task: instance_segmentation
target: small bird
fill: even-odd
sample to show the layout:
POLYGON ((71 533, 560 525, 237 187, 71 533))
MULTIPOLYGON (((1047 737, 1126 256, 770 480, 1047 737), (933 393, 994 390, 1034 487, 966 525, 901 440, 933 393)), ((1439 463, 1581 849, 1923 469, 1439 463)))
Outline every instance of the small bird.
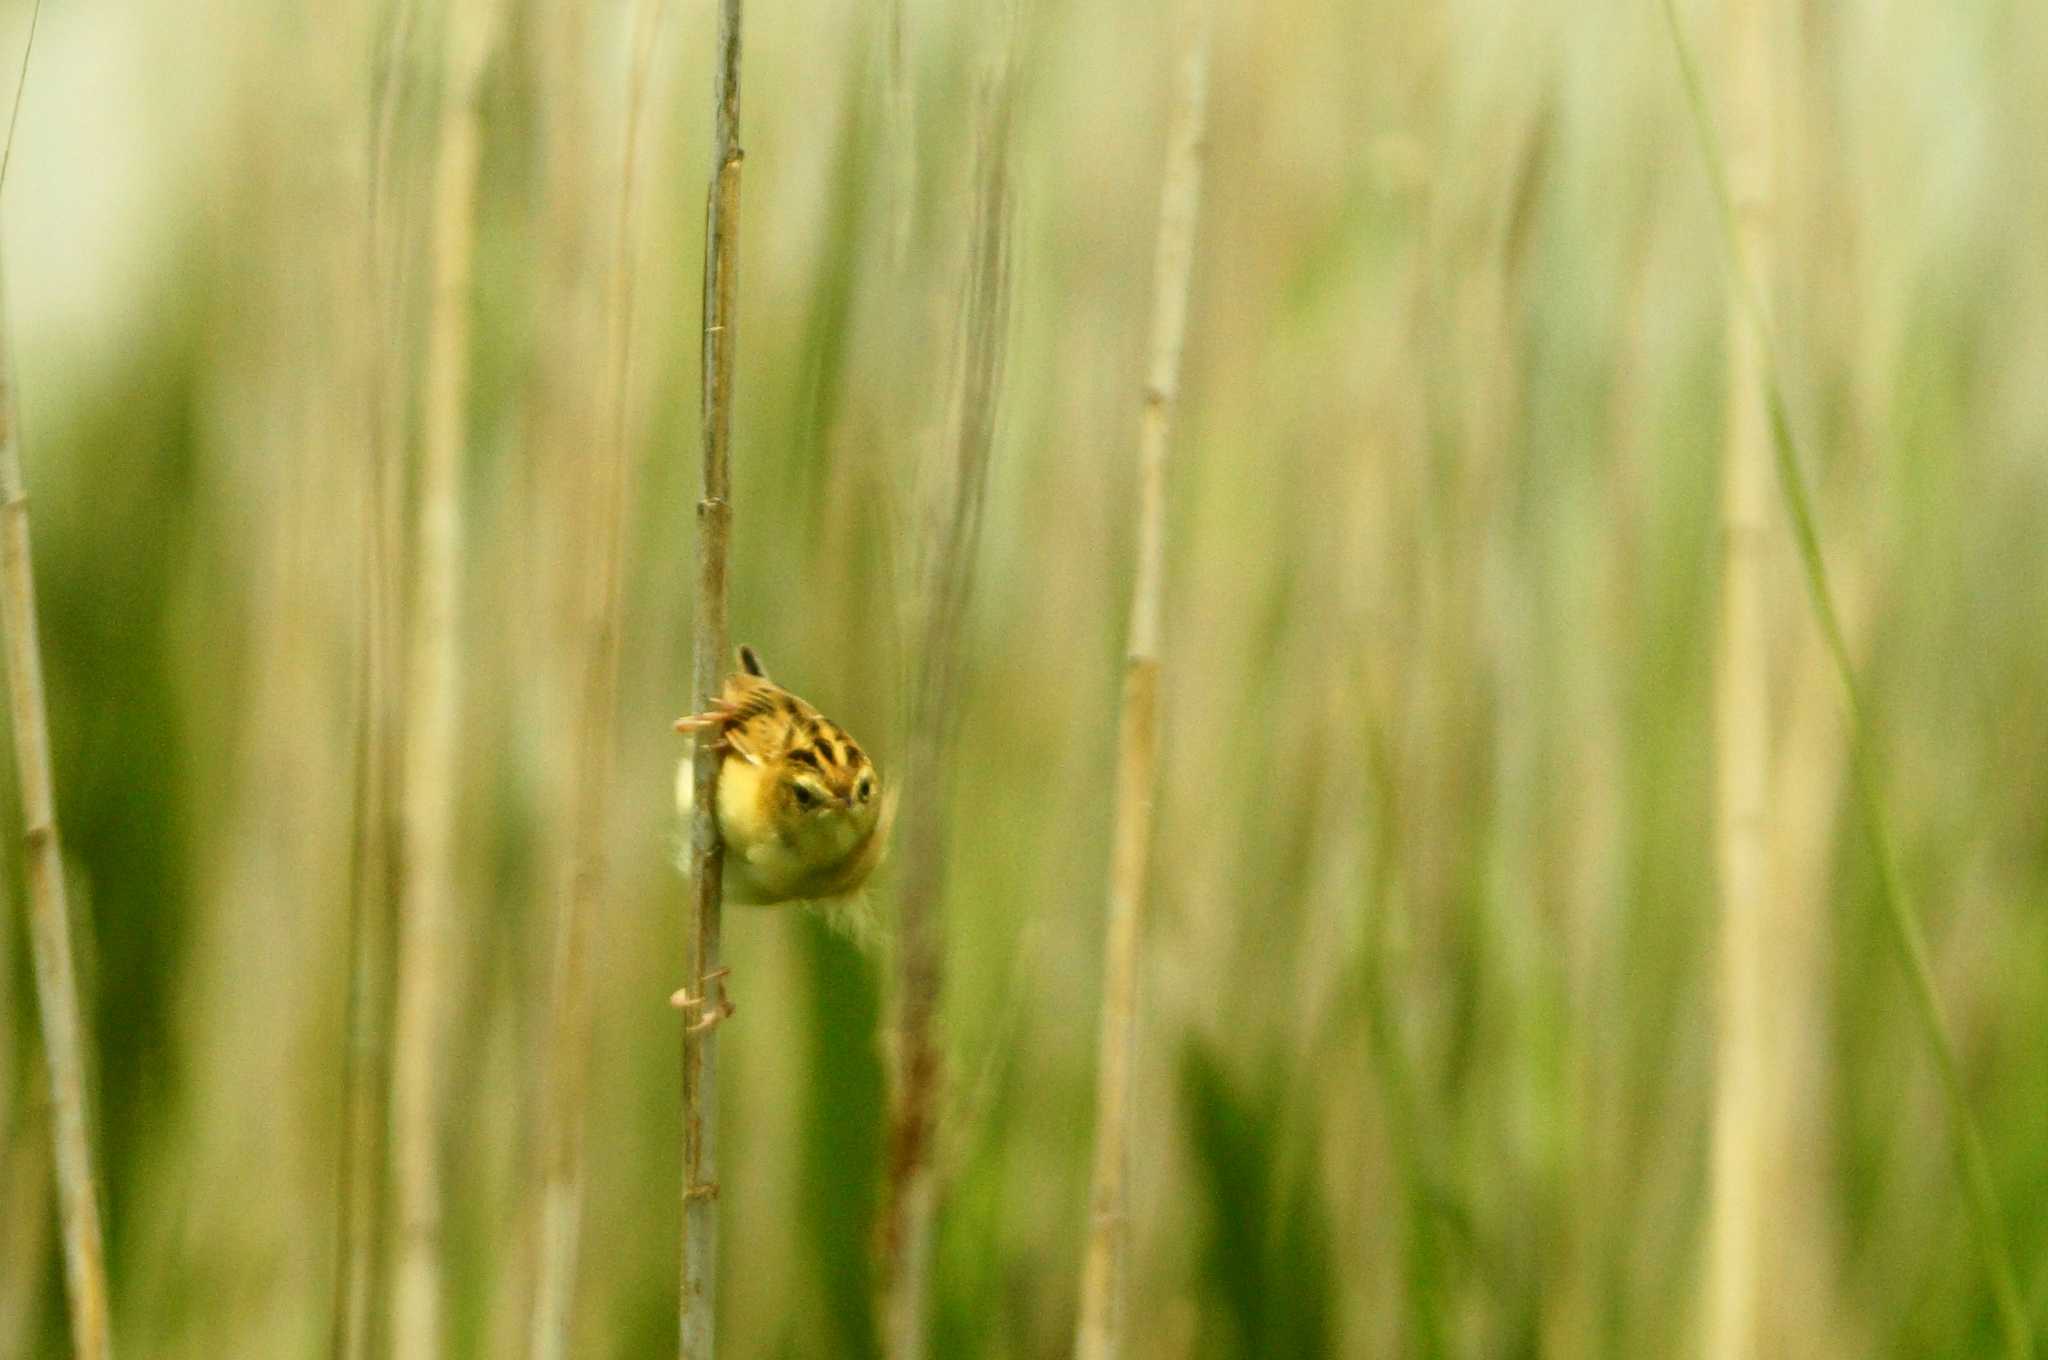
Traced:
MULTIPOLYGON (((739 667, 708 711, 677 720, 678 732, 715 731, 720 762, 716 801, 720 836, 725 848, 723 885, 729 901, 754 904, 842 898, 857 891, 880 859, 889 823, 879 773, 857 742, 808 703, 771 681, 752 647, 738 648, 739 667)), ((679 763, 676 778, 676 804, 686 824, 693 813, 695 788, 694 761, 687 754, 679 763)))

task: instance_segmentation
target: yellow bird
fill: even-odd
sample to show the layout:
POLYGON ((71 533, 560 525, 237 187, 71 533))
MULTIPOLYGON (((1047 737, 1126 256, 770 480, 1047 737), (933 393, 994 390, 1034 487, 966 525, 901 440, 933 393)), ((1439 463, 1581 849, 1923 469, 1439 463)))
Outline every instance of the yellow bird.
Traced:
MULTIPOLYGON (((723 885, 728 900, 753 904, 841 898, 857 890, 879 861, 889 823, 878 770, 848 733, 800 698, 769 680, 753 648, 738 648, 740 666, 709 711, 677 720, 679 732, 714 731, 721 760, 716 794, 719 831, 725 847, 723 885)), ((676 773, 676 803, 686 825, 694 812, 694 759, 685 754, 676 773)))

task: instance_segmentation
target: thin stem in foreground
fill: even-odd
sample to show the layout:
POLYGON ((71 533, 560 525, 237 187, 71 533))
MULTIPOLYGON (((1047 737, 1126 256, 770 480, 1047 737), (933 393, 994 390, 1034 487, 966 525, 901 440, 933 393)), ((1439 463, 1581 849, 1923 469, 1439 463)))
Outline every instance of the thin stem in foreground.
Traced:
POLYGON ((1850 731, 1852 776, 1858 810, 1877 876, 1878 894, 1908 978, 1916 1015, 1938 1072, 1954 1135, 1957 1170, 1974 1237, 1983 1256, 2009 1360, 2029 1360, 2035 1353, 2032 1328, 2014 1275, 1982 1136, 1964 1090, 1960 1066, 1947 1033, 1918 915, 1907 897, 1890 841, 1867 711, 1820 549, 1816 519, 1804 481, 1767 309, 1745 247, 1726 164, 1708 106, 1699 61, 1677 13, 1675 0, 1663 0, 1663 12, 1674 46, 1716 206, 1735 291, 1761 355, 1761 377, 1779 491, 1789 519, 1811 605, 1836 675, 1850 731))
MULTIPOLYGON (((742 158, 739 134, 742 9, 740 0, 721 0, 714 57, 714 136, 704 250, 701 380, 702 481, 697 507, 697 584, 694 628, 693 711, 705 711, 720 694, 729 664, 728 591, 731 521, 730 449, 736 345, 737 259, 742 158)), ((683 1233, 677 1345, 682 1360, 710 1360, 715 1355, 718 1227, 717 1051, 721 1000, 709 995, 721 956, 723 851, 716 820, 718 756, 711 733, 699 733, 694 754, 695 795, 689 845, 693 929, 686 955, 691 988, 703 1000, 706 1022, 686 1028, 682 1042, 682 1137, 683 1233)))
POLYGON ((1076 1346, 1078 1360, 1114 1360, 1123 1353, 1124 1298, 1129 1272, 1129 1155, 1143 913, 1157 761, 1160 624, 1164 591, 1165 492, 1168 455, 1178 391, 1200 190, 1207 87, 1208 24, 1198 15, 1186 47, 1169 125, 1156 252, 1150 351, 1139 429, 1136 521, 1138 549, 1120 719, 1115 813, 1106 923, 1104 993, 1098 1044, 1097 1129, 1076 1346))

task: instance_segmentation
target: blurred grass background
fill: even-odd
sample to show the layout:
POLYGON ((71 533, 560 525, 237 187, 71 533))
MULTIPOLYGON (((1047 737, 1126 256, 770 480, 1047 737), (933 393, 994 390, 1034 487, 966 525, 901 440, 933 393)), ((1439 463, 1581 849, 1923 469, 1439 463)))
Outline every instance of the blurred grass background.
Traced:
MULTIPOLYGON (((1726 276, 1662 21, 1652 4, 1424 6, 1277 0, 1219 12, 1208 158, 1169 525, 1162 783, 1140 1069, 1132 1352, 1143 1357, 1688 1355, 1697 1351, 1715 1025, 1712 705, 1726 276)), ((8 298, 38 557, 60 811, 96 1046, 97 1122, 117 1343, 130 1356, 290 1356, 322 1351, 334 1266, 366 369, 374 340, 365 272, 372 83, 387 23, 283 5, 53 7, 43 18, 4 211, 8 298)), ((1777 13, 1775 297, 1795 421, 1861 663, 1905 873, 1927 921, 1939 981, 2037 1331, 2048 1316, 2048 10, 1994 0, 1777 13)), ((1071 1343, 1089 1144, 1132 459, 1172 27, 1153 6, 1041 0, 1022 11, 1013 167, 1015 296, 953 788, 945 1047, 950 1055, 937 1268, 937 1352, 963 1358, 1061 1355, 1071 1343)), ((541 1053, 560 891, 580 490, 603 381, 598 306, 617 175, 629 7, 514 3, 484 82, 464 596, 458 929, 445 1129, 451 1353, 523 1352, 541 1053)), ((900 753, 906 566, 930 477, 966 242, 972 78, 990 26, 978 9, 906 3, 913 166, 891 127, 881 15, 828 5, 755 6, 747 19, 733 632, 847 726, 887 770, 900 753)), ((611 893, 595 923, 595 1035, 577 1355, 666 1353, 678 1253, 677 1020, 663 1003, 683 979, 669 723, 685 706, 710 12, 670 3, 656 56, 638 212, 626 633, 611 893)), ((1982 1355, 1997 1321, 1955 1188, 1936 1080, 1847 814, 1844 737, 1788 544, 1770 545, 1774 883, 1781 909, 1811 923, 1788 982, 1808 1001, 1795 1192, 1780 1207, 1801 1331, 1789 1354, 1982 1355)), ((743 910, 727 922, 739 1016, 725 1031, 722 1336, 732 1356, 875 1355, 869 1254, 885 1081, 881 969, 807 913, 743 910)), ((0 1357, 66 1353, 41 1069, 17 887, 0 937, 0 1357)), ((420 8, 402 73, 392 198, 416 329, 439 67, 436 11, 420 8)), ((1711 73, 1721 55, 1711 6, 1688 7, 1711 73)))

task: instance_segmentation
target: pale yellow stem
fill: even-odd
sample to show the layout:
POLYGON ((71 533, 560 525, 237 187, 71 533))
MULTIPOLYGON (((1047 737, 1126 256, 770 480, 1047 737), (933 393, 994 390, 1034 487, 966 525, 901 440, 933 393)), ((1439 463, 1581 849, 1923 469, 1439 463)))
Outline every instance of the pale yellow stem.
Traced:
POLYGON ((1186 42, 1169 124, 1157 243, 1149 363, 1140 416, 1136 518, 1138 548, 1120 722, 1116 803, 1106 925, 1104 995, 1098 1042, 1097 1128, 1076 1345, 1079 1360, 1116 1360, 1124 1350, 1124 1298, 1130 1271, 1129 1162, 1145 893, 1154 796, 1159 716, 1159 640, 1163 596, 1166 474, 1178 390, 1200 191, 1207 88, 1208 30, 1206 15, 1199 15, 1186 42))
POLYGON ((490 0, 455 0, 447 13, 438 172, 432 216, 432 290, 425 378, 425 445, 419 476, 418 569, 410 645, 402 816, 404 851, 394 1037, 392 1108, 397 1247, 393 1300, 393 1352, 398 1360, 429 1360, 442 1354, 441 1097, 449 982, 446 963, 455 892, 453 842, 457 798, 459 584, 462 553, 461 472, 468 439, 470 302, 479 147, 477 93, 494 19, 490 0))
MULTIPOLYGON (((714 57, 712 170, 709 182, 704 257, 700 410, 702 445, 701 495, 697 503, 697 575, 693 678, 693 700, 700 712, 721 692, 730 661, 727 611, 731 521, 730 453, 737 330, 737 270, 742 151, 739 138, 742 8, 740 0, 720 0, 714 57)), ((715 1354, 718 1233, 717 1023, 686 1028, 682 1038, 683 1078, 682 1180, 684 1220, 677 1345, 682 1360, 711 1360, 715 1354)), ((722 851, 715 814, 718 759, 711 733, 699 733, 694 759, 695 789, 689 848, 693 900, 692 931, 687 953, 690 990, 702 997, 721 967, 722 851)))
MULTIPOLYGON (((1781 1136, 1772 1069, 1785 1037, 1773 1032, 1772 990, 1799 981, 1778 976, 1770 952, 1774 829, 1768 799, 1771 757, 1768 639, 1764 549, 1771 533, 1771 468, 1761 341, 1744 308, 1730 303, 1728 421, 1723 473, 1721 606, 1717 648, 1717 858, 1721 911, 1717 1048, 1705 1348, 1707 1360, 1749 1360, 1762 1354, 1771 1247, 1770 1168, 1781 1136)), ((1769 157, 1765 23, 1763 0, 1730 0, 1730 172, 1742 249, 1761 282, 1768 276, 1769 157)))
POLYGON ((29 527, 28 504, 18 442, 10 357, 5 346, 4 307, 0 307, 0 624, 4 624, 10 709, 24 822, 30 940, 45 1053, 49 1068, 54 1142, 73 1353, 80 1360, 106 1360, 111 1354, 104 1250, 86 1096, 86 1041, 71 948, 70 914, 55 807, 29 527))

